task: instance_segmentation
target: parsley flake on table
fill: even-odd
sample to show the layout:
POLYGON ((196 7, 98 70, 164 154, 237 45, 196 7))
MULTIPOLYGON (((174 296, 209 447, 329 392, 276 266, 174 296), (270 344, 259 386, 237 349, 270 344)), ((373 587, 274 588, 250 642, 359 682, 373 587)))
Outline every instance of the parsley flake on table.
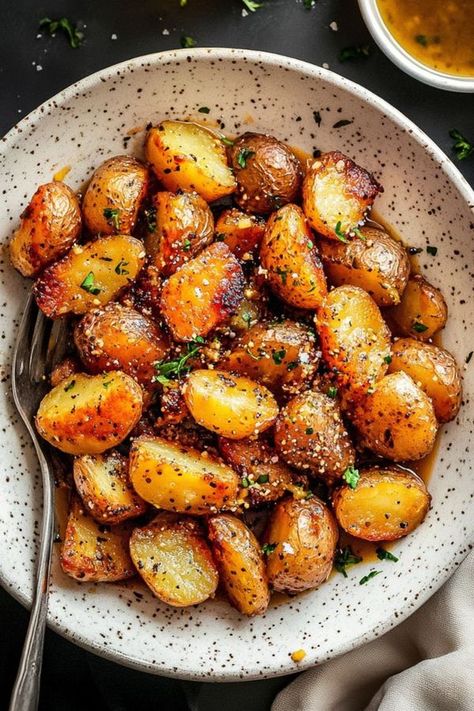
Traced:
POLYGON ((39 25, 40 29, 45 29, 51 36, 56 34, 59 29, 66 35, 71 48, 77 48, 82 44, 84 37, 84 33, 78 30, 76 26, 68 19, 64 17, 55 20, 45 17, 40 20, 39 25))
POLYGON ((334 563, 335 570, 341 573, 345 577, 347 577, 346 567, 352 565, 362 562, 362 557, 359 556, 353 553, 351 546, 349 544, 343 548, 339 548, 336 552, 334 563))
POLYGON ((262 7, 263 7, 263 3, 259 3, 254 1, 255 0, 242 0, 242 2, 245 6, 250 12, 254 12, 258 9, 262 7))
POLYGON ((180 43, 182 48, 190 48, 195 47, 197 43, 195 39, 191 36, 187 35, 183 35, 180 39, 180 43))
POLYGON ((474 145, 469 141, 456 129, 452 129, 449 133, 450 136, 455 142, 452 147, 452 149, 456 154, 457 160, 463 160, 469 157, 473 153, 474 149, 474 145))
POLYGON ((360 478, 359 470, 350 465, 344 472, 342 476, 343 480, 348 484, 351 489, 355 489, 356 488, 360 478))
POLYGON ((370 581, 373 578, 382 572, 382 571, 373 570, 365 576, 362 577, 359 582, 359 585, 363 585, 370 581))
POLYGON ((394 555, 389 551, 386 550, 382 547, 378 547, 376 550, 377 557, 381 560, 388 560, 394 562, 398 562, 399 558, 394 555))
POLYGON ((339 53, 339 61, 342 62, 357 60, 370 56, 371 50, 370 46, 366 44, 360 45, 349 46, 342 49, 339 53))
POLYGON ((103 290, 98 286, 96 284, 94 275, 91 270, 84 279, 80 285, 80 288, 93 295, 97 295, 103 290))
POLYGON ((115 208, 110 208, 108 207, 103 209, 103 214, 107 221, 109 225, 111 225, 118 232, 120 229, 120 210, 115 208))

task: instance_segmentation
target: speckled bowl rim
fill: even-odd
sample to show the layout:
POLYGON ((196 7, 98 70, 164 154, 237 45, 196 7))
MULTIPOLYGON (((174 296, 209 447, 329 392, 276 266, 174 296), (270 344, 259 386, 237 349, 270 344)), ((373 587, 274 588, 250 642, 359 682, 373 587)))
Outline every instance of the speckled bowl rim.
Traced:
MULTIPOLYGON (((362 86, 328 70, 297 59, 277 54, 254 50, 225 48, 196 48, 172 50, 140 56, 121 62, 98 71, 69 86, 28 114, 0 140, 0 155, 7 153, 21 133, 41 122, 47 110, 56 108, 80 93, 91 89, 108 79, 139 67, 144 63, 157 67, 189 56, 194 61, 211 58, 217 60, 239 59, 267 65, 291 69, 344 90, 383 113, 414 138, 438 164, 445 174, 458 190, 474 214, 474 191, 444 152, 410 120, 388 103, 362 86)), ((63 637, 88 651, 125 666, 157 675, 186 680, 214 682, 228 682, 256 680, 304 671, 317 665, 313 662, 300 662, 297 669, 289 657, 287 667, 263 673, 258 669, 229 674, 225 669, 210 678, 203 678, 198 671, 194 674, 177 669, 169 670, 150 668, 143 659, 109 650, 89 641, 85 635, 66 632, 58 621, 48 620, 48 626, 63 637)), ((348 642, 335 645, 330 658, 337 657, 380 636, 407 618, 432 596, 451 575, 474 543, 474 539, 464 541, 452 554, 450 564, 445 566, 440 576, 406 598, 397 610, 374 626, 370 633, 364 633, 348 642)), ((27 608, 31 606, 31 597, 11 588, 0 568, 0 584, 20 603, 27 608)))

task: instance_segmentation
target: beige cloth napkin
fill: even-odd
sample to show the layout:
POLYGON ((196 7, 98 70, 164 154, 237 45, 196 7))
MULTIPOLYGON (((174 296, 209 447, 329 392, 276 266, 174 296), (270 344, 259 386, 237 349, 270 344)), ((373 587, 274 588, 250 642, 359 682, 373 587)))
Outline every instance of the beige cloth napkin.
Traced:
POLYGON ((474 711, 474 551, 472 551, 450 579, 428 602, 391 632, 360 648, 304 673, 277 695, 271 711, 474 711))

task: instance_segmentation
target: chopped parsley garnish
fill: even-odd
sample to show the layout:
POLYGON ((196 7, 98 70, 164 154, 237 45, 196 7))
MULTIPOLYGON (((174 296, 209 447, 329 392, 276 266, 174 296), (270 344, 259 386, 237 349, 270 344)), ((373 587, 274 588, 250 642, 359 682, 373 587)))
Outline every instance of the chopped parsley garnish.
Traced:
POLYGON ((95 282, 95 277, 92 271, 87 274, 80 286, 82 289, 93 295, 97 295, 103 290, 98 286, 97 286, 95 282))
POLYGON ((341 549, 340 548, 336 551, 336 555, 334 561, 334 566, 336 570, 344 575, 344 577, 347 577, 346 567, 350 565, 354 565, 360 563, 363 558, 353 553, 351 546, 348 545, 341 549))
POLYGON ((312 241, 308 241, 307 244, 308 249, 313 249, 314 245, 312 241))
POLYGON ((247 477, 243 477, 241 480, 241 484, 242 488, 251 488, 257 485, 268 483, 269 479, 269 475, 263 474, 258 477, 256 481, 252 481, 247 477))
POLYGON ((418 333, 422 333, 428 330, 428 326, 418 321, 414 321, 413 325, 412 326, 412 330, 418 333))
POLYGON ((250 480, 246 477, 243 477, 241 480, 241 486, 244 488, 249 488, 250 484, 250 480))
POLYGON ((265 474, 258 476, 257 483, 259 484, 263 484, 268 483, 269 479, 269 475, 265 474))
POLYGON ((342 222, 338 221, 334 229, 335 233, 339 240, 346 243, 348 241, 345 234, 342 230, 342 222))
POLYGON ((308 491, 305 495, 304 497, 307 501, 308 500, 314 497, 314 495, 312 491, 308 491))
POLYGON ((154 382, 158 382, 163 385, 168 384, 171 380, 180 378, 184 374, 190 371, 191 367, 188 365, 188 361, 198 353, 203 343, 205 342, 203 338, 199 336, 195 340, 190 342, 187 346, 187 352, 179 358, 169 361, 162 361, 155 363, 155 367, 157 374, 153 379, 154 382))
POLYGON ((245 148, 241 148, 237 156, 237 162, 239 166, 243 169, 246 167, 246 163, 248 159, 254 155, 255 155, 255 151, 245 148))
POLYGON ((114 270, 116 274, 121 275, 125 275, 129 274, 129 271, 124 268, 130 264, 126 261, 122 259, 116 266, 114 270))
POLYGON ((219 242, 223 242, 225 239, 225 234, 221 233, 216 233, 215 237, 215 241, 219 242))
POLYGON ((392 361, 392 356, 390 355, 388 355, 384 357, 384 361, 386 364, 390 364, 392 361))
POLYGON ((353 227, 351 230, 352 233, 356 236, 363 241, 366 241, 366 237, 365 236, 358 227, 353 227))
POLYGON ((339 61, 341 62, 357 60, 368 57, 371 52, 370 46, 366 44, 360 45, 349 46, 342 49, 339 54, 339 61))
POLYGON ((245 6, 250 12, 254 12, 258 9, 262 7, 263 7, 263 3, 259 3, 254 1, 255 0, 242 0, 242 1, 245 6))
POLYGON ((203 106, 198 109, 198 111, 199 113, 208 114, 210 113, 210 108, 206 106, 203 106))
POLYGON ((466 358, 465 361, 466 364, 469 364, 471 360, 474 353, 474 351, 471 351, 466 358))
POLYGON ((394 562, 398 562, 399 558, 394 555, 389 551, 386 550, 382 547, 378 547, 376 550, 377 557, 381 560, 388 560, 394 562))
POLYGON ((185 239, 183 243, 183 247, 184 251, 189 251, 191 248, 191 242, 189 239, 185 239))
POLYGON ((113 208, 104 208, 103 214, 107 221, 109 225, 111 225, 116 231, 120 231, 120 217, 119 219, 120 210, 113 208))
POLYGON ((362 577, 359 582, 359 585, 363 585, 382 572, 383 571, 379 571, 373 570, 375 571, 371 571, 368 575, 362 577))
POLYGON ((74 379, 64 388, 64 392, 67 392, 73 389, 76 383, 76 380, 74 379))
POLYGON ((328 389, 327 394, 330 398, 336 398, 338 393, 338 388, 334 386, 330 386, 328 389))
POLYGON ((270 554, 276 549, 277 545, 276 543, 265 543, 262 547, 262 552, 265 556, 270 554))
POLYGON ((64 17, 56 20, 52 20, 46 17, 40 20, 39 25, 40 29, 44 28, 48 31, 50 35, 54 35, 60 29, 66 36, 71 48, 78 48, 81 44, 84 38, 84 33, 78 30, 76 26, 71 23, 71 21, 64 17))
POLYGON ((427 246, 426 249, 427 253, 428 253, 433 256, 436 256, 438 249, 436 246, 427 246))
POLYGON ((474 149, 474 145, 469 141, 456 129, 452 129, 449 133, 450 136, 455 142, 452 147, 452 150, 455 151, 458 160, 463 160, 469 157, 473 153, 474 149))
POLYGON ((222 134, 220 138, 223 143, 228 146, 232 146, 234 145, 234 141, 223 135, 222 134))
POLYGON ((250 313, 246 312, 245 311, 242 315, 242 320, 247 324, 247 328, 250 328, 252 319, 252 315, 250 313))
POLYGON ((333 128, 340 128, 353 123, 353 121, 351 120, 346 119, 342 119, 333 124, 333 128))
POLYGON ((276 365, 280 365, 283 361, 286 355, 286 350, 282 349, 281 350, 275 351, 272 353, 272 357, 274 362, 276 365))
POLYGON ((195 47, 197 43, 195 39, 191 36, 182 35, 180 39, 180 43, 182 48, 190 48, 195 47))
POLYGON ((303 0, 303 5, 305 9, 309 10, 316 6, 316 0, 303 0))
POLYGON ((277 267, 276 272, 280 277, 282 282, 282 284, 286 285, 287 281, 287 278, 288 274, 287 270, 283 270, 279 267, 277 267))
POLYGON ((422 46, 426 47, 428 44, 428 40, 426 36, 421 34, 419 34, 414 37, 415 41, 422 46))
POLYGON ((308 435, 312 435, 314 433, 314 429, 311 427, 307 427, 305 431, 305 434, 308 435))
POLYGON ((108 388, 113 382, 113 380, 108 380, 110 381, 103 382, 103 386, 105 389, 109 389, 108 388))
POLYGON ((156 208, 150 207, 144 211, 145 221, 146 219, 146 225, 148 232, 153 233, 156 229, 156 208))
POLYGON ((359 470, 355 468, 351 464, 345 471, 342 476, 343 480, 348 484, 351 489, 355 489, 356 488, 360 478, 359 470))
POLYGON ((298 361, 291 361, 291 362, 287 364, 287 369, 288 371, 292 371, 293 369, 297 368, 299 364, 298 361))

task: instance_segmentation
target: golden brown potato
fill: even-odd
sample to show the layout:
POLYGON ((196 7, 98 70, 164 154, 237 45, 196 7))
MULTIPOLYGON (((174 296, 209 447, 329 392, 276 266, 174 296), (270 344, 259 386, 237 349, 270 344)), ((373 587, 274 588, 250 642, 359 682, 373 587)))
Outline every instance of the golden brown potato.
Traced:
POLYGON ((159 508, 172 511, 197 515, 215 513, 224 509, 236 508, 239 479, 236 473, 229 467, 207 453, 191 448, 186 448, 158 437, 144 437, 133 441, 130 453, 130 478, 133 486, 141 498, 159 508))
POLYGON ((208 247, 197 257, 183 265, 165 282, 161 296, 161 307, 163 315, 175 339, 181 341, 190 341, 199 336, 204 337, 215 327, 226 320, 236 310, 243 298, 244 279, 241 267, 237 259, 223 243, 215 243, 208 247))
POLYGON ((235 178, 228 165, 225 147, 220 138, 209 129, 191 122, 165 120, 148 132, 145 147, 146 156, 158 178, 166 189, 172 191, 182 190, 195 191, 209 203, 234 192, 236 188, 235 178))
POLYGON ((93 376, 80 373, 75 374, 62 381, 42 399, 35 420, 37 430, 44 439, 61 451, 76 455, 87 454, 99 454, 123 441, 139 420, 142 412, 142 391, 139 385, 129 376, 119 371, 114 371, 109 373, 93 376))
POLYGON ((251 213, 264 214, 269 213, 288 203, 293 202, 298 196, 300 189, 302 177, 302 170, 299 161, 290 148, 272 136, 248 132, 237 138, 230 150, 231 165, 237 181, 236 203, 244 210, 251 213))
POLYGON ((82 222, 78 199, 72 190, 65 184, 61 182, 52 182, 40 186, 35 193, 30 202, 22 214, 20 227, 15 231, 10 243, 10 255, 13 266, 25 277, 34 277, 46 266, 61 256, 72 246, 80 234, 82 222))
POLYGON ((398 304, 408 281, 410 270, 410 262, 406 251, 401 243, 392 238, 382 230, 367 226, 360 229, 357 237, 346 242, 324 239, 318 242, 322 261, 329 281, 336 286, 347 284, 360 287, 367 291, 379 307, 393 306, 398 304))
POLYGON ((344 530, 355 537, 370 541, 392 541, 407 535, 415 529, 425 518, 430 506, 430 496, 422 479, 414 473, 406 470, 376 466, 360 470, 360 479, 354 489, 346 485, 336 490, 333 496, 333 508, 339 524, 344 530))
POLYGON ((128 459, 116 451, 111 451, 104 455, 85 455, 75 458, 73 468, 74 481, 78 492, 88 513, 97 521, 108 524, 116 524, 143 514, 147 510, 147 505, 136 493, 130 483, 128 472, 128 459))
POLYGON ((230 439, 241 439, 259 434, 269 428, 274 422, 278 414, 278 406, 271 392, 262 385, 246 377, 233 375, 225 371, 213 370, 194 370, 189 376, 183 390, 184 397, 188 408, 196 422, 207 429, 230 439))
POLYGON ((316 390, 309 390, 293 398, 281 411, 275 426, 275 447, 284 460, 290 465, 331 482, 341 477, 345 470, 354 463, 355 454, 348 434, 344 426, 336 401, 332 398, 316 390))
POLYGON ((56 365, 51 373, 50 380, 51 386, 54 387, 62 381, 75 373, 79 372, 80 370, 79 362, 74 358, 70 357, 66 357, 56 365))
POLYGON ((312 164, 306 174, 303 183, 303 210, 312 228, 321 234, 329 238, 345 240, 348 234, 364 220, 376 197, 383 189, 372 174, 365 170, 339 151, 332 151, 321 155, 312 164))
POLYGON ((328 294, 317 314, 316 325, 319 336, 323 358, 335 375, 337 382, 350 393, 350 397, 354 399, 366 393, 386 373, 390 355, 390 333, 375 302, 365 291, 358 287, 346 285, 335 288, 328 294))
POLYGON ((136 224, 138 212, 146 195, 149 181, 148 169, 134 157, 122 155, 110 158, 101 164, 94 172, 85 193, 82 205, 82 210, 85 224, 92 234, 112 235, 117 234, 132 234, 136 224))
POLYGON ((141 528, 135 528, 130 539, 130 550, 133 561, 140 575, 156 597, 169 605, 183 607, 198 604, 209 598, 214 596, 218 582, 218 573, 209 548, 198 521, 191 518, 164 512, 157 515, 152 522, 141 528))
POLYGON ((462 395, 462 384, 460 371, 453 356, 447 351, 432 344, 423 343, 411 338, 402 338, 393 343, 391 361, 388 371, 389 373, 402 371, 409 375, 414 381, 429 397, 432 401, 436 417, 439 422, 447 422, 453 419, 459 411, 462 395))
POLYGON ((87 512, 84 506, 77 496, 73 496, 71 503, 65 535, 60 555, 60 563, 63 571, 70 576, 82 582, 112 582, 127 579, 136 574, 129 552, 129 541, 131 529, 126 525, 122 525, 111 527, 96 522, 87 512))
POLYGON ((263 236, 265 228, 265 223, 264 219, 255 215, 249 215, 235 208, 224 210, 217 220, 215 229, 216 233, 216 239, 225 243, 238 259, 242 259, 246 254, 250 254, 259 246, 263 236))
POLYGON ((327 579, 331 571, 338 537, 338 529, 333 516, 327 506, 316 497, 303 500, 289 498, 278 502, 272 512, 265 537, 269 552, 267 560, 267 574, 269 583, 276 591, 293 594, 317 587, 327 579))
POLYGON ((260 250, 261 265, 267 272, 266 276, 273 291, 282 299, 292 306, 307 309, 315 309, 319 307, 327 292, 326 281, 318 251, 314 243, 314 238, 301 209, 297 205, 290 204, 273 213, 267 223, 260 250))
POLYGON ((221 580, 231 604, 241 613, 248 616, 253 616, 264 613, 268 606, 270 595, 263 558, 260 546, 254 535, 241 520, 229 514, 221 514, 209 518, 208 523, 208 532, 214 558, 217 564, 221 580))
POLYGON ((102 306, 118 296, 127 286, 133 282, 143 265, 145 254, 142 243, 135 238, 123 235, 101 237, 83 246, 75 246, 61 259, 45 269, 34 285, 33 291, 38 305, 46 316, 52 319, 71 314, 81 315, 97 306, 102 306))
POLYGON ((178 267, 196 256, 199 252, 213 241, 214 235, 214 220, 212 212, 203 198, 195 192, 184 192, 177 194, 164 191, 156 194, 153 199, 153 208, 155 212, 154 230, 147 233, 146 244, 147 252, 152 262, 164 276, 169 276, 175 272, 178 267))
POLYGON ((399 372, 387 375, 374 386, 373 392, 357 405, 353 413, 353 420, 361 436, 361 444, 380 456, 395 461, 417 460, 427 455, 433 448, 438 427, 432 403, 430 399, 407 373, 399 372))
POLYGON ((437 332, 445 326, 448 314, 447 306, 441 291, 431 284, 420 275, 414 275, 409 280, 399 304, 389 311, 389 316, 397 334, 411 337, 423 341, 429 340, 437 332))

